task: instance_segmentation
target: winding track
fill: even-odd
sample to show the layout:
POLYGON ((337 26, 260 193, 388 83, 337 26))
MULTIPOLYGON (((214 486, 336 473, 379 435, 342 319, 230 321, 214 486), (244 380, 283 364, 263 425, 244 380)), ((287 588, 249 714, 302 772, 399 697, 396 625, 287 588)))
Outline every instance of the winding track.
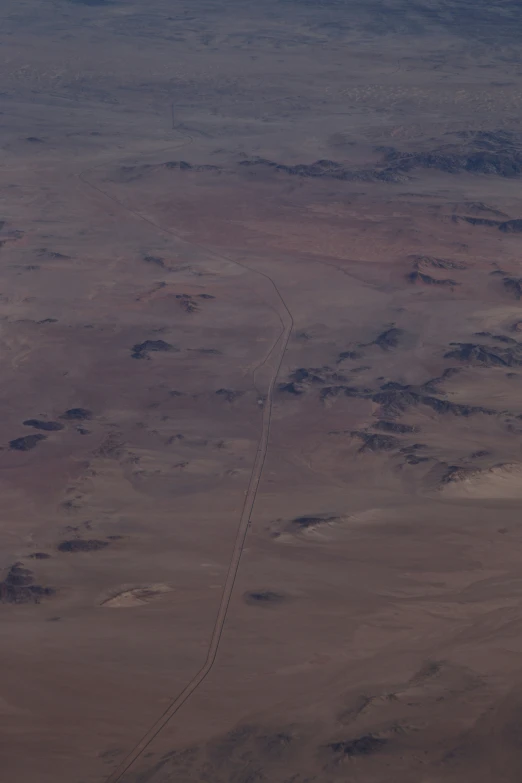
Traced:
POLYGON ((272 363, 273 370, 266 394, 262 418, 262 427, 250 478, 238 525, 234 546, 229 563, 225 584, 215 621, 205 662, 197 673, 120 763, 106 779, 105 783, 118 783, 158 735, 210 673, 216 660, 223 631, 258 490, 267 454, 271 426, 274 389, 283 359, 294 324, 293 317, 273 279, 268 275, 250 267, 243 263, 213 252, 202 246, 182 239, 176 232, 161 226, 127 206, 90 181, 87 176, 93 169, 82 171, 78 176, 82 183, 135 217, 147 223, 163 233, 169 234, 185 245, 200 249, 212 257, 232 263, 268 281, 275 295, 277 313, 281 323, 281 331, 264 360, 253 371, 253 382, 255 387, 256 372, 262 366, 272 363))

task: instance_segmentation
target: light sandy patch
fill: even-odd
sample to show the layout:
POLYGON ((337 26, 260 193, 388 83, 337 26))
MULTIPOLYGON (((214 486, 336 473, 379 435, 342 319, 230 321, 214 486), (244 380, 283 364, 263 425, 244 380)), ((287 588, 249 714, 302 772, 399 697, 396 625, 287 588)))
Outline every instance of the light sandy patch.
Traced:
POLYGON ((158 598, 165 593, 172 591, 172 588, 164 584, 161 583, 136 587, 124 590, 102 601, 100 605, 107 608, 130 608, 144 605, 158 598))

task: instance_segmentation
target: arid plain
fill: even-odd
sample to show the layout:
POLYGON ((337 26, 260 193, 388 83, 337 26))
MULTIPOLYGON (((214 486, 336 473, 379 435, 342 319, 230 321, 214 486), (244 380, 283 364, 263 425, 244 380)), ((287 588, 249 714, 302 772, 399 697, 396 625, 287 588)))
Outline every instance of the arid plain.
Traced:
POLYGON ((514 2, 355 0, 155 0, 138 2, 0 0, 0 149, 1 153, 0 272, 1 425, 0 756, 4 779, 17 783, 518 783, 522 773, 522 519, 522 109, 521 6, 514 2))

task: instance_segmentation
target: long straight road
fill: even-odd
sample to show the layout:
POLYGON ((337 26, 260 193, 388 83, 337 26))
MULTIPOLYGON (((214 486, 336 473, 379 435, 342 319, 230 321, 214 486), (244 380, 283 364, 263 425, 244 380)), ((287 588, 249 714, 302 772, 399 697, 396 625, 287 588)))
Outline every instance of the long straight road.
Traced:
POLYGON ((281 329, 268 354, 253 371, 253 383, 256 387, 256 373, 262 366, 271 368, 270 381, 266 390, 258 390, 265 395, 263 407, 261 430, 247 490, 238 524, 234 547, 230 557, 227 575, 204 664, 191 680, 107 778, 105 783, 119 783, 152 742, 208 676, 216 660, 248 530, 262 475, 269 444, 275 386, 294 323, 292 315, 275 282, 270 276, 243 263, 184 240, 174 231, 163 227, 132 209, 90 181, 88 177, 90 172, 83 172, 78 176, 84 185, 95 191, 99 196, 109 200, 128 213, 152 226, 157 230, 175 237, 180 243, 206 251, 208 255, 237 265, 248 271, 254 278, 263 278, 272 292, 273 304, 281 323, 281 329))

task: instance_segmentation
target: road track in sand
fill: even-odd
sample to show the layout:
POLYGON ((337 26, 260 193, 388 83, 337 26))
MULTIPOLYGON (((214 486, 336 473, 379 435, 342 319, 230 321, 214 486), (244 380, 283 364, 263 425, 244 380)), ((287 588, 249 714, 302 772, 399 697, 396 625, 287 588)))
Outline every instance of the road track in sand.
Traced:
POLYGON ((78 177, 83 184, 128 213, 152 226, 155 230, 172 236, 184 245, 202 250, 208 256, 234 264, 267 281, 275 296, 275 309, 281 323, 281 330, 266 357, 253 371, 254 387, 256 372, 263 366, 272 365, 272 372, 263 404, 262 425, 254 461, 238 525, 234 546, 229 563, 227 575, 204 664, 195 675, 106 779, 104 783, 119 783, 153 741, 209 675, 216 661, 230 603, 234 588, 267 454, 271 428, 274 390, 294 323, 292 315, 274 280, 268 275, 238 261, 181 238, 175 231, 165 228, 129 207, 90 181, 87 177, 99 166, 80 172, 78 177))

